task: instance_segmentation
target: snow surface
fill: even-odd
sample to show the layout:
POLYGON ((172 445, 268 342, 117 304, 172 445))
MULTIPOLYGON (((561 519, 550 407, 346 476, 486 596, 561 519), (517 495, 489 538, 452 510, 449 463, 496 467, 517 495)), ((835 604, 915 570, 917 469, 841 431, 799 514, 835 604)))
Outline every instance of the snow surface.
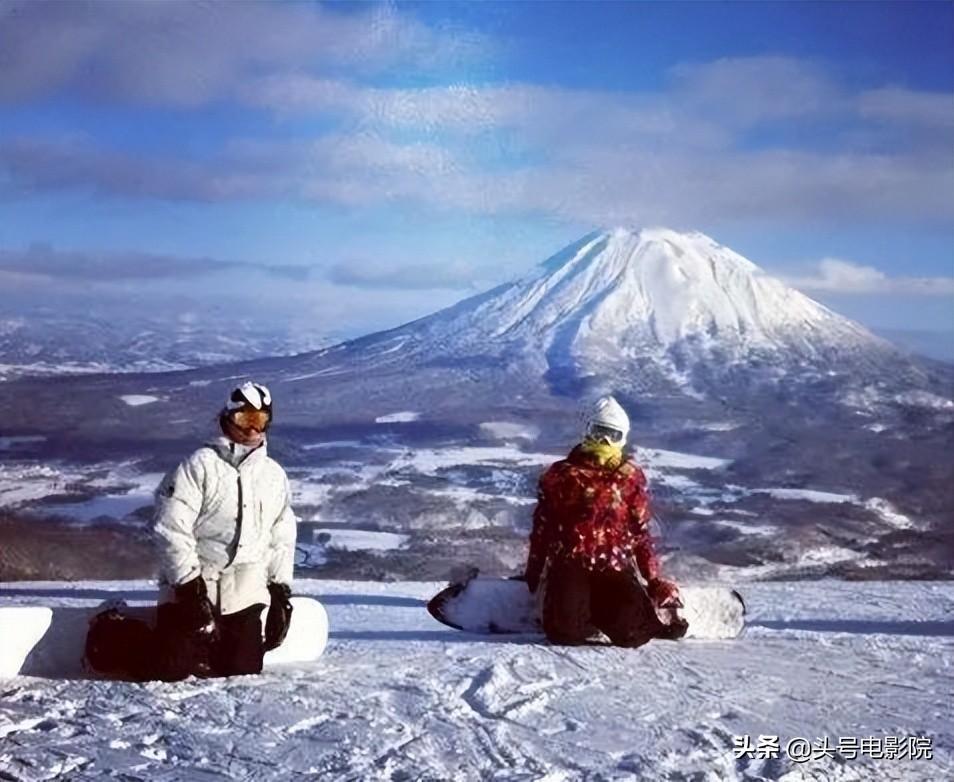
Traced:
POLYGON ((409 536, 396 533, 338 528, 316 528, 314 532, 315 536, 328 536, 325 545, 331 548, 353 551, 387 551, 400 548, 407 544, 409 536))
POLYGON ((664 468, 685 470, 694 469, 711 470, 723 468, 731 464, 731 460, 672 451, 658 449, 636 448, 637 462, 647 465, 651 468, 664 469, 664 468))
POLYGON ((404 423, 417 421, 420 417, 420 413, 413 411, 402 411, 376 417, 374 423, 404 423))
POLYGON ((560 459, 564 458, 565 454, 551 453, 526 452, 509 445, 497 446, 463 446, 434 449, 423 448, 402 450, 389 465, 390 472, 411 468, 421 474, 434 475, 440 470, 460 465, 501 466, 513 465, 522 466, 548 466, 560 459))
MULTIPOLYGON (((363 491, 371 487, 410 485, 421 476, 439 477, 449 482, 444 487, 415 487, 419 493, 453 500, 456 504, 453 512, 459 513, 461 505, 483 500, 507 502, 512 505, 532 504, 536 498, 515 493, 515 469, 530 467, 547 467, 566 454, 522 451, 513 442, 492 446, 457 446, 441 448, 414 448, 403 446, 370 445, 376 458, 386 457, 378 463, 337 460, 333 466, 290 471, 293 504, 297 507, 303 505, 319 508, 308 520, 332 521, 322 516, 321 507, 334 493, 363 491), (453 482, 459 479, 452 472, 462 467, 475 468, 486 472, 497 492, 482 491, 462 483, 453 482)), ((342 441, 336 445, 344 445, 349 441, 342 441)))
MULTIPOLYGON (((735 519, 727 519, 721 518, 710 522, 719 526, 736 530, 746 535, 777 536, 780 528, 770 525, 753 523, 749 521, 742 521, 735 519)), ((702 515, 714 515, 714 511, 707 509, 696 509, 692 512, 702 515), (708 513, 702 513, 703 510, 708 510, 708 513)))
POLYGON ((0 463, 0 507, 12 507, 28 502, 41 500, 49 496, 66 492, 67 487, 86 479, 85 469, 80 466, 69 468, 41 463, 18 464, 14 463, 0 463))
POLYGON ((491 438, 502 440, 524 439, 529 440, 536 440, 540 433, 536 426, 524 423, 503 421, 490 421, 481 423, 479 427, 481 433, 491 438))
MULTIPOLYGON (((91 521, 104 516, 121 520, 139 508, 152 506, 154 499, 154 492, 164 476, 162 473, 142 473, 129 476, 132 485, 122 493, 110 493, 92 498, 86 502, 51 506, 51 511, 83 521, 91 521)), ((89 485, 93 486, 98 483, 92 480, 89 485)))
POLYGON ((954 408, 954 400, 948 399, 932 393, 921 390, 917 390, 895 395, 894 400, 899 404, 916 407, 923 407, 941 410, 948 410, 954 408))
POLYGON ((863 500, 856 494, 846 494, 806 489, 782 488, 759 488, 747 492, 753 494, 766 494, 776 499, 785 500, 801 500, 818 503, 827 503, 836 504, 847 503, 859 505, 876 514, 882 521, 890 526, 900 529, 912 529, 918 526, 913 520, 899 512, 887 499, 876 497, 863 500))
POLYGON ((6 436, 0 438, 0 451, 11 450, 23 445, 31 445, 43 442, 47 439, 45 436, 6 436))
POLYGON ((758 356, 781 375, 791 368, 803 373, 806 365, 830 368, 836 357, 856 359, 863 354, 894 354, 894 348, 859 325, 836 314, 770 275, 747 259, 698 232, 682 233, 662 228, 648 228, 638 231, 619 228, 586 236, 514 282, 402 328, 398 337, 407 336, 421 356, 447 355, 520 357, 541 370, 573 368, 578 376, 598 375, 621 367, 631 375, 634 367, 653 367, 685 394, 699 396, 690 369, 697 366, 726 368, 758 356))
MULTIPOLYGON (((106 492, 78 502, 49 503, 32 509, 82 522, 91 522, 104 517, 121 520, 140 508, 152 506, 154 491, 163 477, 163 473, 139 473, 135 471, 135 465, 127 463, 112 467, 105 477, 72 482, 74 486, 81 486, 86 490, 106 488, 106 492)), ((55 493, 56 482, 45 486, 47 495, 55 493)), ((0 481, 0 497, 7 500, 0 481)), ((38 493, 28 499, 37 499, 43 496, 38 493)), ((38 489, 43 490, 42 481, 38 489)))
POLYGON ((732 431, 741 427, 741 423, 730 421, 726 421, 722 422, 711 422, 700 425, 698 428, 704 431, 721 432, 732 431))
POLYGON ((807 489, 783 488, 758 488, 750 491, 754 494, 766 494, 776 499, 787 500, 802 500, 817 503, 829 503, 836 504, 857 502, 857 496, 853 494, 845 494, 807 489))
POLYGON ((916 528, 918 525, 908 517, 901 513, 888 501, 882 498, 875 497, 867 500, 862 503, 865 507, 879 515, 882 520, 890 525, 900 529, 907 529, 916 528))
POLYGON ((327 563, 329 548, 349 551, 363 551, 378 554, 402 548, 408 544, 409 536, 397 533, 352 529, 336 527, 334 528, 315 528, 310 540, 303 540, 301 534, 296 545, 296 565, 314 568, 327 563))
POLYGON ((334 448, 354 448, 369 447, 358 440, 336 440, 334 441, 323 441, 301 446, 305 450, 316 450, 334 448))
MULTIPOLYGON (((462 526, 477 528, 496 522, 473 509, 474 503, 502 501, 515 508, 533 505, 536 499, 525 478, 527 469, 542 470, 566 455, 562 452, 522 450, 516 437, 491 444, 450 446, 441 448, 416 448, 400 445, 364 444, 356 440, 331 440, 304 446, 310 450, 371 448, 377 463, 335 458, 333 465, 289 470, 293 503, 304 521, 339 522, 345 519, 328 514, 329 503, 338 496, 382 486, 412 487, 414 492, 452 502, 452 511, 462 526), (421 478, 441 480, 434 485, 418 485, 421 478), (475 474, 480 478, 479 487, 471 484, 475 474)), ((121 520, 140 508, 152 505, 152 494, 163 476, 158 473, 140 473, 136 461, 101 463, 86 470, 57 463, 42 464, 28 461, 0 463, 0 505, 44 515, 53 514, 86 523, 105 517, 121 520)), ((704 485, 698 471, 717 472, 731 464, 730 459, 654 448, 637 448, 636 457, 647 473, 651 489, 657 493, 676 492, 699 515, 723 514, 721 506, 742 501, 749 496, 763 494, 780 501, 803 501, 854 504, 876 515, 884 525, 897 529, 918 529, 923 522, 905 516, 884 498, 808 488, 754 487, 724 483, 714 474, 716 485, 704 485)), ((317 549, 310 551, 312 565, 324 562, 324 555, 317 549)))
POLYGON ((141 394, 132 394, 128 395, 121 395, 119 398, 126 404, 133 407, 141 406, 154 403, 160 401, 159 397, 141 394))
POLYGON ((848 391, 842 394, 840 401, 847 406, 857 408, 858 414, 869 415, 890 403, 909 407, 924 408, 940 411, 949 411, 954 409, 954 400, 923 390, 913 390, 890 395, 877 385, 868 385, 861 388, 848 391))
MULTIPOLYGON (((785 780, 940 780, 954 777, 954 740, 950 732, 954 650, 954 584, 807 582, 747 584, 743 590, 749 610, 746 634, 734 641, 656 642, 635 651, 598 647, 557 647, 516 637, 473 636, 451 630, 429 618, 423 604, 442 584, 297 581, 296 592, 320 596, 332 621, 329 647, 319 661, 249 677, 146 684, 20 677, 0 682, 0 776, 16 780, 116 778, 150 780, 254 779, 429 780, 785 780), (866 756, 823 758, 796 765, 781 753, 779 759, 734 758, 733 736, 779 735, 782 748, 794 736, 810 740, 922 735, 933 740, 934 760, 874 760, 866 756)), ((0 604, 69 604, 71 594, 90 598, 120 587, 152 594, 149 583, 24 583, 0 587, 0 604)))
POLYGON ((298 541, 296 545, 294 562, 296 567, 316 568, 327 563, 328 557, 327 547, 323 543, 306 542, 298 541))

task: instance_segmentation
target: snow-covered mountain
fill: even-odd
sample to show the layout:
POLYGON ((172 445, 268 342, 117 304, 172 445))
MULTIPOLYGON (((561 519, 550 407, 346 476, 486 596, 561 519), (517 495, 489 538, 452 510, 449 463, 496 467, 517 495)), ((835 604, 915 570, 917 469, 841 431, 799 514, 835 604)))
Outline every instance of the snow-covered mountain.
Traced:
POLYGON ((520 566, 538 473, 579 439, 578 404, 597 390, 615 393, 633 418, 633 443, 651 474, 658 515, 669 524, 665 539, 688 571, 718 575, 726 567, 768 576, 935 577, 954 563, 954 540, 947 524, 954 507, 950 434, 954 429, 954 367, 916 359, 765 274, 756 265, 698 233, 616 230, 588 235, 516 280, 400 327, 308 353, 177 372, 18 380, 0 384, 0 408, 17 411, 16 422, 0 430, 0 459, 10 463, 0 496, 39 499, 55 512, 93 517, 144 510, 135 488, 170 467, 209 433, 228 390, 243 378, 254 378, 271 386, 277 415, 269 445, 299 486, 295 501, 316 536, 349 530, 397 535, 403 543, 386 558, 316 546, 303 559, 341 576, 444 575, 456 561, 504 571, 520 566), (85 507, 65 509, 50 492, 68 483, 85 507))
MULTIPOLYGON (((622 228, 588 235, 553 256, 521 278, 403 326, 301 355, 271 358, 196 370, 193 375, 129 376, 113 381, 114 397, 151 393, 164 399, 188 401, 187 408, 217 406, 223 379, 253 374, 274 385, 286 419, 309 425, 318 417, 352 424, 409 408, 483 413, 488 408, 515 405, 528 409, 567 408, 594 391, 611 391, 630 402, 680 398, 738 404, 768 394, 817 405, 819 393, 830 399, 894 398, 914 391, 943 396, 951 378, 942 368, 928 367, 861 327, 764 273, 758 266, 700 233, 682 233, 660 228, 631 231, 622 228)), ((72 396, 81 398, 94 387, 80 380, 63 380, 72 396)), ((49 425, 42 403, 48 391, 46 384, 35 398, 42 425, 49 425)), ((98 387, 89 401, 96 407, 105 404, 98 387)), ((60 387, 49 387, 54 408, 60 387)), ((138 419, 159 409, 137 410, 138 419)))
POLYGON ((849 364, 876 364, 898 357, 897 350, 856 323, 838 315, 767 274, 750 261, 701 233, 681 233, 661 228, 632 231, 620 228, 590 235, 560 252, 519 280, 391 333, 409 337, 408 348, 420 355, 495 356, 537 364, 545 373, 570 372, 580 376, 607 374, 649 387, 648 380, 668 379, 682 386, 695 375, 710 376, 734 369, 768 367, 772 375, 788 369, 842 370, 849 364))
MULTIPOLYGON (((293 359, 249 364, 246 369, 295 384, 296 392, 306 389, 330 402, 354 381, 361 386, 361 399, 387 413, 405 397, 447 409, 455 404, 447 389, 463 381, 468 384, 467 404, 500 404, 503 395, 545 405, 540 396, 577 400, 602 390, 637 399, 668 397, 735 399, 759 389, 786 387, 786 394, 800 395, 794 386, 861 388, 887 381, 905 385, 897 392, 932 384, 921 363, 854 322, 835 313, 764 272, 752 262, 699 232, 685 233, 659 228, 635 231, 619 228, 585 236, 517 279, 414 322, 293 359)), ((335 403, 336 415, 346 407, 335 403)))
MULTIPOLYGON (((748 384, 785 377, 811 381, 830 374, 880 379, 899 370, 920 378, 919 367, 884 340, 763 272, 757 265, 699 232, 681 233, 659 227, 635 231, 619 228, 582 237, 517 280, 400 327, 296 357, 261 362, 261 371, 296 382, 334 378, 334 384, 397 371, 404 380, 412 367, 427 375, 439 367, 518 375, 517 385, 542 383, 558 395, 580 395, 581 384, 659 394, 723 392, 727 376, 748 384)), ((255 323, 181 325, 172 331, 146 327, 119 337, 113 324, 92 322, 66 324, 23 323, 0 334, 0 356, 15 356, 17 366, 94 368, 118 371, 169 370, 264 356, 269 349, 282 356, 308 346, 308 339, 278 346, 279 337, 255 331, 255 323)))

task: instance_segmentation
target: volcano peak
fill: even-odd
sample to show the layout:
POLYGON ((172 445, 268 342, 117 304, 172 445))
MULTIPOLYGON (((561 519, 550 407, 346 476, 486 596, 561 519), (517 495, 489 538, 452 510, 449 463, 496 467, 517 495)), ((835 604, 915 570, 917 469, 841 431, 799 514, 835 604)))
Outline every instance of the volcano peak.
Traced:
POLYGON ((466 301, 414 325, 417 344, 427 343, 429 353, 450 352, 456 355, 507 355, 521 362, 570 369, 576 374, 603 373, 625 376, 654 365, 671 377, 701 367, 707 374, 746 365, 801 367, 808 364, 825 371, 837 366, 840 357, 878 354, 883 356, 888 346, 861 326, 838 315, 770 275, 755 264, 699 231, 682 232, 659 226, 634 229, 621 226, 588 234, 537 266, 515 282, 466 301))

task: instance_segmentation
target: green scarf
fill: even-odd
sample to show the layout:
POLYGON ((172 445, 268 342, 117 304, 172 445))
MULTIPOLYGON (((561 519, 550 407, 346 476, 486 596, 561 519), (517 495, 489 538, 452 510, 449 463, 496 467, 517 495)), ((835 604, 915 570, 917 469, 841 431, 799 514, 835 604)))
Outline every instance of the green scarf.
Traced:
POLYGON ((623 460, 623 448, 622 444, 617 445, 594 441, 589 439, 585 439, 581 444, 582 450, 596 459, 601 466, 615 469, 619 467, 623 460))

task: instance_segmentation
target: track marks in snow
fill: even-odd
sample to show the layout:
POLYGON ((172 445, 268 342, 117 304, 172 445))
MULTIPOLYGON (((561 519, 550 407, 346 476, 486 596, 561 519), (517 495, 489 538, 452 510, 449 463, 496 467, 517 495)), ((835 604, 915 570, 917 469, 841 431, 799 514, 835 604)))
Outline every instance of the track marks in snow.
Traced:
POLYGON ((297 588, 327 595, 331 622, 342 632, 317 664, 235 679, 140 685, 117 682, 20 679, 0 683, 0 725, 9 729, 0 742, 0 778, 90 780, 113 778, 157 782, 233 779, 254 781, 331 779, 357 782, 583 780, 672 780, 676 782, 792 782, 803 777, 845 782, 866 779, 930 780, 953 777, 954 761, 948 732, 951 637, 851 632, 850 622, 872 621, 887 629, 917 606, 925 619, 944 619, 954 601, 949 584, 756 583, 746 587, 752 625, 745 636, 734 642, 653 643, 635 650, 600 647, 558 647, 516 639, 488 639, 440 629, 418 603, 437 589, 436 585, 300 582, 297 588), (887 734, 935 736, 935 761, 922 764, 833 760, 800 766, 782 762, 733 758, 733 735, 778 734, 781 738, 887 734), (846 623, 844 633, 797 629, 822 619, 846 623))
POLYGON ((290 735, 310 730, 323 724, 331 717, 323 714, 315 717, 308 717, 300 720, 288 728, 286 732, 290 735))
POLYGON ((29 718, 18 722, 14 722, 0 725, 0 739, 22 731, 28 731, 33 729, 37 726, 48 721, 43 717, 38 717, 34 718, 29 718))
POLYGON ((512 720, 521 718, 535 711, 541 711, 545 708, 552 690, 558 683, 551 679, 533 682, 522 682, 517 679, 511 667, 502 663, 493 663, 484 668, 473 678, 461 695, 462 700, 477 716, 492 720, 512 720))

